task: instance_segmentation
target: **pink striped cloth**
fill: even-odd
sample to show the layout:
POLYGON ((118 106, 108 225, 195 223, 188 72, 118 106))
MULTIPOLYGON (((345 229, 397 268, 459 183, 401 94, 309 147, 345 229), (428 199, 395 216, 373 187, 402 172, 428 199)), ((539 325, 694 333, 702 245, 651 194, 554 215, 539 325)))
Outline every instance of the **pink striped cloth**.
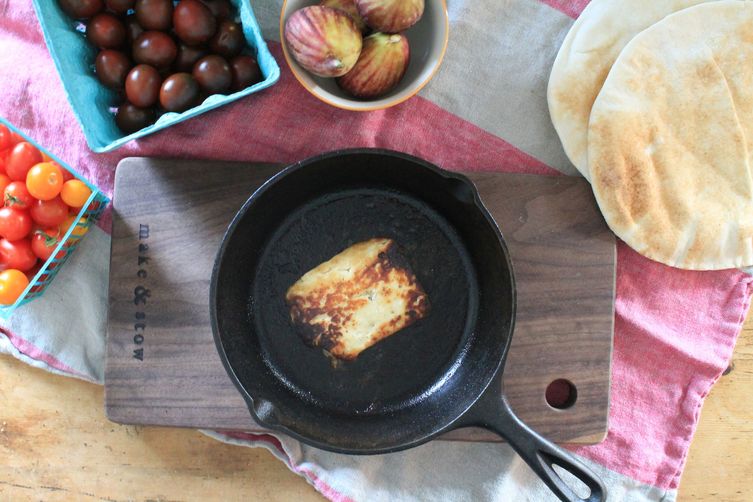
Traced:
MULTIPOLYGON (((148 156, 289 162, 332 149, 361 146, 390 148, 420 156, 448 169, 574 174, 549 123, 545 98, 546 79, 560 41, 587 1, 527 0, 449 0, 453 34, 445 63, 435 80, 417 97, 389 110, 360 114, 333 109, 308 95, 291 76, 282 59, 279 43, 271 39, 270 46, 282 69, 281 81, 270 89, 104 155, 92 155, 71 112, 28 1, 0 0, 0 113, 111 193, 116 162, 127 156, 148 156), (477 59, 497 60, 501 63, 467 68, 477 59)), ((742 271, 688 272, 653 263, 621 244, 618 250, 617 302, 609 434, 603 444, 573 449, 606 479, 613 500, 674 500, 703 399, 727 365, 750 302, 753 278, 742 271)), ((435 442, 410 451, 378 457, 351 457, 321 452, 281 436, 209 433, 225 442, 266 447, 331 500, 433 499, 442 500, 549 500, 550 495, 506 446, 435 442)), ((89 235, 61 275, 42 299, 25 306, 3 328, 0 349, 47 370, 97 381, 102 379, 109 235, 107 222, 89 235), (74 325, 56 325, 64 312, 74 325)), ((274 38, 281 1, 252 1, 265 35, 274 38)))

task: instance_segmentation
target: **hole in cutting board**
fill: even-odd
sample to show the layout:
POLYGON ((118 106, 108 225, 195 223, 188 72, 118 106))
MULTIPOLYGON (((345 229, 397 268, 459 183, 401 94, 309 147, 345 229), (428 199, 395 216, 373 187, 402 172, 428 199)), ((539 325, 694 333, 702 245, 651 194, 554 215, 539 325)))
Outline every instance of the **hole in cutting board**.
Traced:
POLYGON ((574 405, 577 400, 577 389, 573 383, 565 379, 557 379, 550 383, 547 387, 545 394, 547 404, 553 408, 562 410, 570 408, 574 405))

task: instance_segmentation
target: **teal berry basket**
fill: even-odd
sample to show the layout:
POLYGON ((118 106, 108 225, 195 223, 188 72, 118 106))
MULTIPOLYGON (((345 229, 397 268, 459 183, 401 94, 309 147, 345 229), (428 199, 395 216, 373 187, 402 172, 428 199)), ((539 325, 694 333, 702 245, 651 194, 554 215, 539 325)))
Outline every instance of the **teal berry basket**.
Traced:
POLYGON ((272 86, 280 78, 280 68, 268 48, 263 38, 249 0, 230 0, 237 9, 247 44, 245 53, 255 56, 259 64, 264 80, 247 88, 229 95, 213 95, 206 98, 201 104, 182 113, 165 113, 154 124, 127 136, 115 125, 114 110, 119 103, 117 93, 101 84, 94 73, 93 68, 96 51, 87 41, 83 33, 82 23, 74 20, 64 13, 56 0, 32 0, 47 45, 63 84, 65 92, 90 148, 95 152, 111 151, 132 140, 143 137, 272 86))
POLYGON ((7 319, 19 307, 41 296, 86 234, 91 226, 95 224, 111 200, 95 186, 81 176, 72 168, 21 131, 16 128, 1 116, 0 123, 19 135, 26 141, 32 144, 51 159, 70 172, 76 178, 82 181, 91 189, 92 193, 84 205, 76 215, 76 224, 71 226, 60 239, 50 258, 43 265, 31 280, 25 290, 14 304, 0 307, 0 318, 7 319))

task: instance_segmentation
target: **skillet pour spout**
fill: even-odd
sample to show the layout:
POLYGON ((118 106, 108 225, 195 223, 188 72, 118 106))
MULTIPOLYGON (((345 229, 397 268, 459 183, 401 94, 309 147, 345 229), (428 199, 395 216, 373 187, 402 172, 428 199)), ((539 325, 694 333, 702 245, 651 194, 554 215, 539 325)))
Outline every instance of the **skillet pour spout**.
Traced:
POLYGON ((501 375, 514 328, 516 299, 513 266, 502 234, 482 202, 473 183, 462 175, 445 171, 421 159, 387 150, 359 149, 327 153, 287 167, 252 194, 234 218, 222 240, 213 271, 210 292, 211 320, 217 349, 228 372, 258 423, 325 450, 351 454, 372 454, 393 452, 420 445, 451 429, 466 426, 483 426, 503 436, 561 500, 605 501, 606 491, 596 476, 570 454, 547 441, 523 424, 509 407, 501 389, 501 375), (349 247, 376 237, 394 240, 431 302, 431 313, 360 353, 356 359, 334 367, 321 350, 304 345, 291 320, 285 292, 307 272, 349 247), (590 496, 581 499, 552 468, 556 465, 572 473, 590 489, 590 496))

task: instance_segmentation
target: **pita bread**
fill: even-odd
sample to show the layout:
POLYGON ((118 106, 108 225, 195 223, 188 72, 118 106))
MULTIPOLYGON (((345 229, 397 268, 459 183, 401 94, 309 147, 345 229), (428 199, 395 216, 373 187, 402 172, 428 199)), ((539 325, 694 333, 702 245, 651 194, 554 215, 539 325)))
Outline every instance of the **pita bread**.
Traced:
POLYGON ((548 87, 548 99, 550 116, 568 157, 579 171, 588 179, 587 150, 588 122, 592 106, 612 65, 624 47, 635 35, 659 21, 668 15, 688 7, 703 3, 709 0, 593 0, 584 10, 566 36, 553 65, 548 87))
POLYGON ((751 176, 753 139, 753 1, 722 0, 695 6, 671 15, 634 37, 616 60, 592 109, 589 127, 589 165, 594 192, 605 219, 615 233, 638 252, 657 261, 676 267, 699 270, 720 269, 753 265, 753 183, 751 176))

